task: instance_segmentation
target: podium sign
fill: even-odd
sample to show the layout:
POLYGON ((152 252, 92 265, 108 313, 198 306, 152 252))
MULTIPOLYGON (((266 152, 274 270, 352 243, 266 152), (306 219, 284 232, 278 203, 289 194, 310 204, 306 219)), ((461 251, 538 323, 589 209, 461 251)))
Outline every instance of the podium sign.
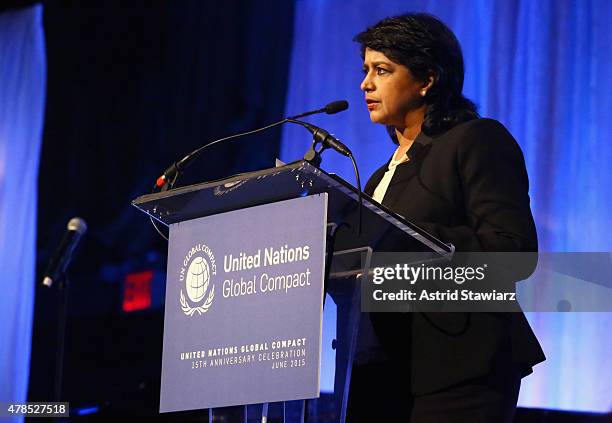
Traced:
POLYGON ((163 346, 160 412, 165 412, 319 397, 320 360, 327 198, 327 193, 323 193, 170 224, 163 346))

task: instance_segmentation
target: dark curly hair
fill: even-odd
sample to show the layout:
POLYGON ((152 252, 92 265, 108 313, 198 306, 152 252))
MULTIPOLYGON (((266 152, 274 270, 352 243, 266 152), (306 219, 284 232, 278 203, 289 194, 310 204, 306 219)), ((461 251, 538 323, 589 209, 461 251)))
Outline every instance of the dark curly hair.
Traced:
MULTIPOLYGON (((462 95, 464 76, 464 64, 460 44, 451 30, 436 17, 423 13, 410 13, 386 18, 356 36, 353 40, 361 44, 361 56, 364 57, 366 48, 381 52, 391 60, 408 68, 417 79, 425 81, 432 75, 434 83, 425 96, 426 110, 422 130, 427 136, 434 136, 449 129, 458 124, 479 117, 474 103, 462 95)), ((396 144, 397 138, 393 127, 386 127, 396 144)))

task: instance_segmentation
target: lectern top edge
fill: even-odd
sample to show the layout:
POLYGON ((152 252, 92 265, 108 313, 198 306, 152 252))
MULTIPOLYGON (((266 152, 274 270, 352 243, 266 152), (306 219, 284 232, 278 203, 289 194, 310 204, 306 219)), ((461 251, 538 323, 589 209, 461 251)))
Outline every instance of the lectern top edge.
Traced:
MULTIPOLYGON (((343 214, 352 209, 357 209, 358 199, 358 190, 346 181, 336 175, 330 174, 306 161, 296 161, 283 166, 265 169, 231 176, 227 178, 181 187, 163 192, 140 196, 132 201, 132 205, 167 226, 178 222, 211 215, 323 192, 331 192, 331 207, 329 212, 343 214)), ((363 206, 369 215, 394 227, 423 245, 428 250, 444 255, 453 254, 454 246, 445 243, 373 200, 370 196, 363 194, 363 206)))

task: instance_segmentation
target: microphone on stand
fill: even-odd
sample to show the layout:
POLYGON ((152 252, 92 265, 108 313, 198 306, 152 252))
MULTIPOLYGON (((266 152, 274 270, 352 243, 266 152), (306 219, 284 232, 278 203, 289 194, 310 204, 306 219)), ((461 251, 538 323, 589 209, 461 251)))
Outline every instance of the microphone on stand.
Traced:
POLYGON ((257 133, 288 122, 297 123, 305 127, 315 135, 314 130, 318 130, 318 136, 322 137, 321 142, 331 137, 327 142, 328 146, 335 149, 345 155, 346 154, 338 149, 344 147, 344 151, 348 150, 345 146, 322 129, 304 122, 296 121, 297 118, 319 113, 334 114, 348 109, 348 102, 344 100, 340 100, 329 103, 323 108, 302 113, 298 115, 282 119, 282 120, 258 129, 233 135, 213 141, 191 152, 181 159, 169 166, 164 172, 156 181, 154 189, 157 188, 164 190, 174 185, 180 173, 184 171, 203 150, 216 144, 225 141, 257 133))
POLYGON ((87 230, 87 226, 85 221, 79 217, 75 217, 70 220, 67 225, 67 230, 56 251, 49 262, 45 272, 42 284, 47 287, 50 287, 64 275, 73 255, 74 251, 87 230))
POLYGON ((321 128, 311 124, 291 118, 286 118, 286 121, 293 123, 298 124, 306 128, 312 134, 315 141, 319 143, 325 148, 331 148, 343 155, 350 157, 352 156, 350 149, 340 141, 328 132, 321 128))
POLYGON ((67 269, 78 245, 81 239, 87 230, 87 225, 84 220, 78 217, 74 217, 67 223, 67 230, 62 239, 57 249, 51 259, 44 274, 43 285, 50 288, 54 283, 59 282, 58 289, 60 293, 58 305, 58 317, 57 324, 55 366, 53 395, 54 401, 59 402, 62 394, 63 368, 65 340, 67 312, 68 290, 68 280, 64 278, 67 269))
POLYGON ((312 111, 307 112, 294 116, 287 118, 288 119, 297 119, 314 114, 324 113, 329 114, 334 114, 348 109, 349 103, 345 100, 338 100, 328 104, 323 108, 312 111))
MULTIPOLYGON (((320 163, 321 158, 319 153, 326 148, 331 148, 343 155, 349 157, 352 163, 355 173, 357 182, 359 206, 358 232, 361 234, 362 211, 362 194, 359 174, 355 159, 349 148, 327 131, 314 125, 296 119, 318 113, 334 114, 346 110, 350 104, 345 100, 340 100, 329 103, 322 108, 302 113, 291 117, 287 117, 279 121, 261 128, 237 134, 215 140, 193 151, 178 161, 169 166, 162 175, 157 178, 153 191, 158 188, 163 191, 173 187, 180 173, 186 169, 203 150, 216 144, 225 141, 257 133, 283 124, 289 122, 301 125, 311 132, 314 138, 312 147, 306 154, 305 159, 316 165, 320 163), (322 147, 319 151, 315 150, 316 144, 321 144, 322 147)), ((159 229, 151 217, 151 221, 158 232, 164 239, 169 240, 159 229)))

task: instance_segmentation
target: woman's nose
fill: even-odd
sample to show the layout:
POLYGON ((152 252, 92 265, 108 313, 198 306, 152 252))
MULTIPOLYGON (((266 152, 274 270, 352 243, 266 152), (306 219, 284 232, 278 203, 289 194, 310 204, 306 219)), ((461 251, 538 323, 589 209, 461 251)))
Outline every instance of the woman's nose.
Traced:
POLYGON ((362 81, 360 85, 360 89, 365 92, 371 91, 373 88, 373 86, 370 78, 369 75, 366 75, 362 81))

